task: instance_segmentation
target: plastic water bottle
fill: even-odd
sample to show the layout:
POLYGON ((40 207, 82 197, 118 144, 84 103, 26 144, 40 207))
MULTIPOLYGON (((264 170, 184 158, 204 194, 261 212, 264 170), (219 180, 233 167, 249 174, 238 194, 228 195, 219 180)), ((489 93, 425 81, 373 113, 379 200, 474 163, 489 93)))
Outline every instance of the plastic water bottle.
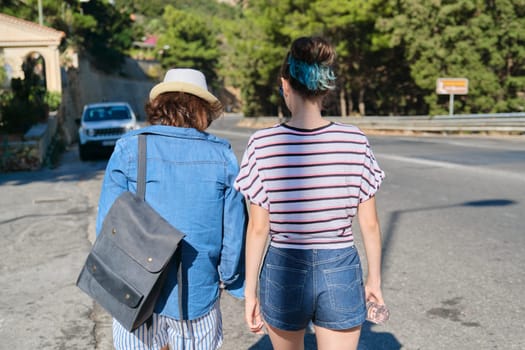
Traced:
POLYGON ((390 316, 390 312, 386 305, 381 305, 374 302, 367 302, 366 307, 367 305, 367 320, 375 324, 383 324, 388 320, 390 316))

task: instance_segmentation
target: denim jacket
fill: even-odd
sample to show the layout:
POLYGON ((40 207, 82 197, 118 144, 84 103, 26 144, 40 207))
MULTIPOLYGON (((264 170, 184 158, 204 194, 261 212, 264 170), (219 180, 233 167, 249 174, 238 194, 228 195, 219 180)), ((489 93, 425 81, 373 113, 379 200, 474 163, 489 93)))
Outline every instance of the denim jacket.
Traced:
MULTIPOLYGON (((207 314, 219 297, 219 283, 224 283, 226 290, 235 297, 242 298, 244 285, 244 247, 246 219, 246 209, 243 196, 233 188, 233 183, 239 171, 237 159, 226 141, 204 132, 200 132, 195 129, 155 125, 128 133, 118 141, 107 166, 100 195, 96 229, 98 236, 105 216, 116 198, 124 191, 136 192, 138 145, 138 134, 147 132, 146 200, 160 215, 186 235, 182 243, 183 305, 187 305, 184 314, 191 320, 207 314)), ((172 273, 166 279, 154 312, 179 320, 176 270, 171 268, 172 273)))

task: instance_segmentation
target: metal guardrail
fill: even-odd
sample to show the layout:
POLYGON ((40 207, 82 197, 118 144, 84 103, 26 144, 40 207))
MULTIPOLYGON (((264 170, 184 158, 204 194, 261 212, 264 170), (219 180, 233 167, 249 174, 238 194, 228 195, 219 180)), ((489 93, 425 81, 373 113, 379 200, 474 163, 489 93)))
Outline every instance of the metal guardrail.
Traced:
POLYGON ((376 116, 354 117, 329 117, 328 119, 335 121, 352 124, 364 129, 381 131, 405 131, 443 133, 503 133, 515 135, 521 135, 525 134, 525 113, 501 113, 497 114, 478 114, 427 116, 390 116, 380 117, 376 116))
MULTIPOLYGON (((445 133, 443 134, 456 133, 466 133, 471 134, 482 133, 487 134, 494 133, 512 135, 525 135, 525 113, 500 113, 496 114, 469 114, 426 116, 375 116, 353 117, 346 117, 330 116, 325 118, 329 120, 355 125, 364 130, 375 131, 398 132, 445 133)), ((241 117, 239 126, 254 128, 259 128, 268 127, 284 121, 286 119, 275 117, 241 117)))
POLYGON ((498 113, 476 114, 468 114, 446 115, 441 115, 435 116, 432 118, 455 118, 459 117, 464 118, 504 118, 525 117, 525 112, 514 112, 510 113, 498 113))

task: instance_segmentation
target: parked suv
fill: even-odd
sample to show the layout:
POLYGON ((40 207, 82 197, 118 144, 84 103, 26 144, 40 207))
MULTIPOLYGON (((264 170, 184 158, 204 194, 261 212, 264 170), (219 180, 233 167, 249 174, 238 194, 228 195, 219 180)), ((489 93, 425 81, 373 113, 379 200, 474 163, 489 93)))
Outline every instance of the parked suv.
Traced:
POLYGON ((85 104, 79 124, 79 155, 82 160, 86 160, 96 153, 107 152, 111 152, 113 149, 117 140, 124 134, 129 131, 138 128, 138 126, 134 112, 129 104, 124 102, 105 102, 103 103, 85 104))

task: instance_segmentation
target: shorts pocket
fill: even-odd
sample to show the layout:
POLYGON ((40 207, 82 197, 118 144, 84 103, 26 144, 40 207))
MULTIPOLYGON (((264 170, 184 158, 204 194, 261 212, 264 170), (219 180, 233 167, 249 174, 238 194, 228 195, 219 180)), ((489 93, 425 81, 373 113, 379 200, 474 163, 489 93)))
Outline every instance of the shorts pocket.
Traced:
POLYGON ((332 269, 326 269, 323 272, 327 286, 331 307, 335 310, 346 312, 355 312, 364 306, 364 290, 360 263, 355 265, 345 266, 332 269))
POLYGON ((298 311, 301 307, 303 298, 304 286, 306 278, 306 271, 292 268, 266 264, 262 275, 263 279, 260 287, 266 289, 261 292, 262 301, 266 306, 276 311, 284 313, 298 311))

